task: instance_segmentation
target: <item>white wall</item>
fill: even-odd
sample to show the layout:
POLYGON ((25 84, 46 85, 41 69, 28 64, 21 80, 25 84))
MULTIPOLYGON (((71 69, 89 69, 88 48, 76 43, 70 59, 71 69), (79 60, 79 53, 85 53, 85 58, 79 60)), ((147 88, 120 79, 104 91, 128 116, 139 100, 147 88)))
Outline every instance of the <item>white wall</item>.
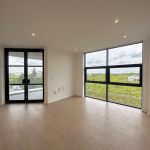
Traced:
POLYGON ((148 38, 144 40, 143 43, 143 90, 142 105, 142 109, 143 111, 148 113, 150 116, 150 38, 148 38))
POLYGON ((52 102, 63 99, 69 97, 70 97, 74 95, 74 54, 73 54, 69 52, 60 51, 50 50, 50 49, 46 52, 48 52, 48 101, 49 103, 52 102))
POLYGON ((75 79, 74 77, 75 81, 75 83, 74 87, 75 85, 74 94, 77 96, 81 96, 81 98, 84 94, 84 74, 83 76, 84 68, 84 54, 82 53, 78 53, 80 54, 76 54, 75 59, 75 79))
MULTIPOLYGON (((45 48, 44 49, 45 53, 44 54, 45 59, 44 63, 45 69, 44 73, 45 79, 44 83, 45 85, 45 92, 44 94, 45 98, 44 102, 46 103, 50 103, 59 100, 69 97, 73 96, 74 94, 74 54, 72 53, 59 50, 54 50, 49 47, 45 48)), ((2 47, 0 47, 0 105, 5 103, 4 84, 4 54, 3 56, 4 48, 2 47)))
POLYGON ((148 77, 149 63, 148 65, 149 61, 149 39, 147 39, 143 41, 143 81, 142 96, 142 109, 144 112, 148 112, 148 77))
POLYGON ((150 37, 147 42, 148 42, 148 48, 147 46, 148 50, 148 54, 147 52, 148 57, 148 61, 147 74, 147 80, 146 84, 148 84, 147 87, 147 97, 148 109, 148 113, 150 116, 150 37))
POLYGON ((4 94, 5 96, 4 91, 5 87, 4 86, 4 52, 2 47, 0 47, 0 105, 4 104, 5 102, 5 97, 4 94))

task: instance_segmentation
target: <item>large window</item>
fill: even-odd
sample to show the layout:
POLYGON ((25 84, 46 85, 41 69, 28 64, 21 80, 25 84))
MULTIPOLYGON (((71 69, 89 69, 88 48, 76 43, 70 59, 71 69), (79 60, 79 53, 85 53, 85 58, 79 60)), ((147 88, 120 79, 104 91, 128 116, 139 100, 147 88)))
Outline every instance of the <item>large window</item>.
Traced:
POLYGON ((142 82, 142 43, 138 43, 136 44, 108 49, 95 52, 87 53, 85 55, 85 96, 95 98, 112 102, 130 106, 138 108, 141 108, 142 82))
POLYGON ((5 92, 6 102, 9 103, 16 103, 20 102, 23 103, 29 102, 27 103, 34 102, 43 102, 44 100, 44 50, 42 49, 22 49, 10 48, 6 48, 5 51, 5 92))
POLYGON ((103 51, 94 52, 90 53, 87 53, 85 56, 85 89, 85 95, 89 97, 98 98, 96 99, 106 100, 106 73, 107 57, 106 59, 107 54, 107 50, 103 50, 103 51))

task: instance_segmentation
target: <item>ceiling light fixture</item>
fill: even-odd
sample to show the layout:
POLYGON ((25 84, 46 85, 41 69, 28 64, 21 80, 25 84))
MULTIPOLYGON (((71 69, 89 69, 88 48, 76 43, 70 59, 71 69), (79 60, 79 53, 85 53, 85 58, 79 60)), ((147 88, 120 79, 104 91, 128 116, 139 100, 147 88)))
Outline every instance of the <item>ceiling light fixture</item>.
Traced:
POLYGON ((117 19, 113 22, 116 24, 120 21, 117 19))
POLYGON ((123 38, 127 38, 126 34, 125 36, 124 34, 123 38))
POLYGON ((77 47, 76 49, 75 47, 74 51, 78 51, 77 47))
POLYGON ((37 35, 34 33, 32 33, 32 36, 35 37, 37 35))

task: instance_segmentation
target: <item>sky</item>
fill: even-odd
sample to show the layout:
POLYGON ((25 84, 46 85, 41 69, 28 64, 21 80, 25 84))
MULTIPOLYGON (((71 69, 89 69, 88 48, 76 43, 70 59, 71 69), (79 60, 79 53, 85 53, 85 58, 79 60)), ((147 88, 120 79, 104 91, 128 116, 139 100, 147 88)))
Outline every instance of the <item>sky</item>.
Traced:
MULTIPOLYGON (((23 57, 13 56, 9 56, 9 65, 24 65, 24 58, 23 57)), ((35 65, 42 65, 42 61, 39 59, 35 59, 29 58, 28 60, 28 64, 35 65)))
MULTIPOLYGON (((122 47, 117 48, 109 49, 108 54, 108 64, 111 65, 117 65, 134 64, 141 64, 142 62, 142 43, 137 43, 139 44, 130 45, 122 47)), ((106 66, 106 50, 104 50, 100 51, 91 53, 87 53, 86 56, 86 67, 99 66, 106 66)), ((135 73, 139 73, 139 68, 125 68, 123 69, 113 69, 112 68, 111 73, 130 73, 134 72, 135 73)), ((101 72, 103 71, 90 70, 89 73, 95 72, 96 73, 101 72)))
MULTIPOLYGON (((9 65, 24 65, 24 58, 22 57, 9 56, 9 65)), ((10 67, 9 70, 10 73, 15 73, 17 75, 24 74, 24 67, 10 67)), ((28 59, 28 64, 35 65, 42 65, 41 60, 35 59, 30 59, 32 58, 28 59)), ((29 67, 28 72, 29 73, 31 73, 33 69, 33 67, 29 67)), ((39 67, 36 67, 36 71, 38 72, 41 71, 41 67, 37 68, 39 67)))

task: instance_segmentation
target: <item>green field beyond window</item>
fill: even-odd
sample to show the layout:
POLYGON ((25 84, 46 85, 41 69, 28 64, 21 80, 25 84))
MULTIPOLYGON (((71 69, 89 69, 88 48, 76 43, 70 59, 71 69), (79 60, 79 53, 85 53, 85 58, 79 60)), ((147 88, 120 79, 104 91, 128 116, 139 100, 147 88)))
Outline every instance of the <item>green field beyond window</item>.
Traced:
POLYGON ((141 108, 142 90, 142 43, 138 43, 132 45, 124 46, 116 48, 109 49, 88 53, 85 54, 85 96, 94 98, 109 101, 107 102, 112 102, 138 108, 141 108))

